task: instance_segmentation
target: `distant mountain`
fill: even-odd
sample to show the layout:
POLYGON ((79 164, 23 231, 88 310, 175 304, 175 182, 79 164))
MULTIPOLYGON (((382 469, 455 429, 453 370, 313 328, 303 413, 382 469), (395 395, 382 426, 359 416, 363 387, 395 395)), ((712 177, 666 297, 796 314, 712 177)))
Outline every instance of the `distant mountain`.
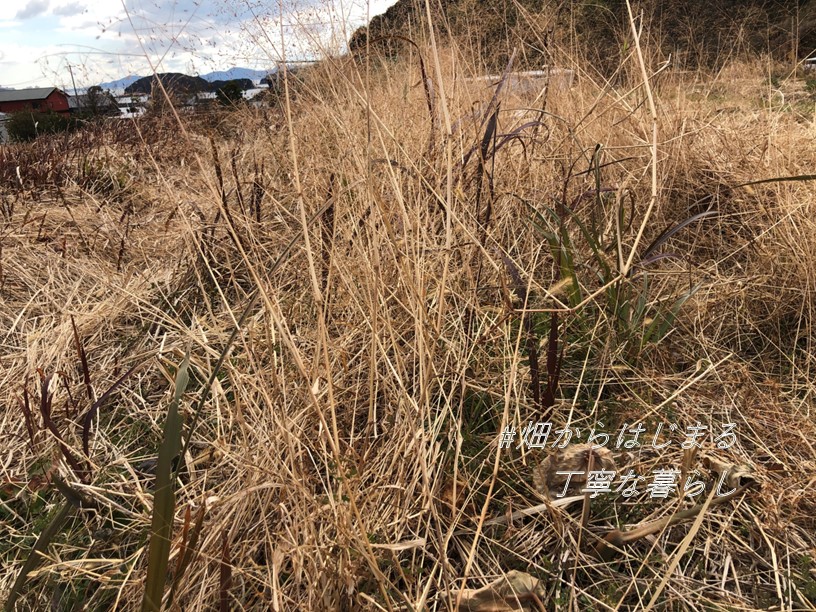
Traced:
POLYGON ((125 94, 141 93, 142 94, 150 94, 152 91, 154 79, 159 79, 165 88, 181 94, 189 94, 210 91, 211 87, 209 82, 200 77, 189 76, 181 73, 160 73, 154 76, 142 77, 135 81, 125 88, 125 94))
MULTIPOLYGON (((239 67, 234 67, 221 71, 215 71, 195 77, 189 78, 200 78, 211 83, 218 81, 224 83, 231 80, 246 79, 256 82, 268 75, 275 72, 276 68, 268 70, 257 70, 239 67)), ((138 81, 145 79, 150 79, 150 76, 144 77, 137 75, 130 75, 123 78, 98 84, 102 89, 115 91, 126 90, 127 93, 131 93, 131 86, 138 81)), ((202 91, 210 91, 207 89, 202 89, 202 91)), ((177 73, 164 73, 167 74, 179 74, 177 73)), ((140 86, 140 90, 144 87, 140 86)))
POLYGON ((130 75, 123 78, 116 80, 108 82, 100 83, 98 86, 105 90, 123 90, 142 77, 135 75, 130 75))
POLYGON ((256 82, 274 70, 256 70, 247 68, 233 67, 223 71, 216 71, 200 75, 200 77, 210 82, 217 81, 226 81, 240 79, 248 79, 256 82))
POLYGON ((233 82, 243 91, 255 88, 252 80, 248 78, 238 78, 227 80, 217 80, 209 82, 201 77, 187 75, 179 73, 161 73, 153 77, 142 77, 135 81, 125 88, 125 94, 151 94, 156 77, 160 79, 165 88, 169 91, 171 90, 178 94, 192 94, 204 92, 216 92, 228 83, 233 82))
POLYGON ((252 80, 247 78, 235 78, 228 80, 216 80, 210 82, 210 91, 215 92, 224 87, 228 83, 233 82, 237 83, 238 87, 243 91, 255 88, 252 80))

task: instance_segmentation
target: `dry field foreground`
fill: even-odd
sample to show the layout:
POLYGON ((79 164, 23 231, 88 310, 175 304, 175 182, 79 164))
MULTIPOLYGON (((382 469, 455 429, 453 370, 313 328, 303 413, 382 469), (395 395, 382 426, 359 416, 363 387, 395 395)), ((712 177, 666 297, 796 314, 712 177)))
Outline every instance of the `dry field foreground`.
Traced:
POLYGON ((164 116, 0 149, 0 399, 3 439, 0 503, 0 595, 18 594, 17 609, 135 609, 145 593, 156 478, 169 477, 159 455, 179 378, 190 377, 178 404, 185 452, 179 465, 164 596, 174 609, 466 609, 470 592, 516 570, 539 580, 519 604, 531 609, 769 609, 812 609, 816 602, 816 522, 813 325, 816 266, 816 182, 804 180, 743 184, 761 179, 813 174, 816 163, 814 104, 792 78, 775 89, 760 62, 705 76, 663 72, 649 80, 658 122, 654 150, 650 104, 636 60, 611 87, 580 74, 577 86, 532 102, 501 93, 497 129, 492 132, 491 90, 469 90, 453 55, 424 53, 434 88, 426 94, 416 58, 380 66, 369 77, 349 63, 328 62, 305 76, 289 109, 221 112, 208 117, 164 116), (496 526, 486 521, 542 503, 534 475, 549 450, 499 449, 499 433, 508 425, 520 432, 532 420, 579 428, 582 443, 593 426, 612 433, 641 422, 648 432, 623 461, 641 476, 663 467, 698 473, 708 488, 694 500, 650 498, 645 480, 635 496, 607 493, 496 526), (701 512, 596 555, 609 531, 635 529, 711 500, 701 512), (707 433, 697 454, 682 451, 680 431, 699 422, 719 433, 722 423, 736 423, 736 443, 723 451, 707 433), (719 473, 738 466, 738 495, 721 502, 709 495, 719 473), (679 426, 672 443, 658 450, 650 442, 658 424, 679 426), (31 556, 28 579, 12 587, 31 556))

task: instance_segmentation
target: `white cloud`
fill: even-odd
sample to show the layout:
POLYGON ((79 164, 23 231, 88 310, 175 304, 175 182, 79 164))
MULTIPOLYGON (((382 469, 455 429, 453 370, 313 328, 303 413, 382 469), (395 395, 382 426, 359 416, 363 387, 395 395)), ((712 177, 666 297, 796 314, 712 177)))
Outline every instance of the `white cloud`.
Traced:
MULTIPOLYGON (((347 39, 365 20, 367 13, 372 16, 385 10, 395 0, 372 0, 368 9, 365 0, 344 0, 341 5, 340 0, 284 0, 283 19, 279 18, 280 4, 264 0, 124 0, 124 9, 120 0, 50 0, 51 25, 50 31, 42 29, 43 22, 15 21, 17 7, 8 0, 0 0, 0 58, 0 84, 71 86, 66 63, 71 63, 78 87, 118 78, 132 73, 149 74, 152 64, 157 70, 201 73, 237 66, 264 69, 282 58, 281 20, 283 24, 286 56, 290 59, 317 57, 323 52, 335 53, 343 50, 347 39)), ((48 12, 49 0, 29 0, 21 14, 48 12)))
POLYGON ((52 10, 53 14, 58 16, 69 17, 82 14, 87 10, 85 5, 79 2, 70 2, 61 6, 57 6, 52 10))
POLYGON ((49 6, 49 0, 30 0, 27 5, 16 13, 15 18, 21 20, 30 19, 41 15, 45 13, 49 6))

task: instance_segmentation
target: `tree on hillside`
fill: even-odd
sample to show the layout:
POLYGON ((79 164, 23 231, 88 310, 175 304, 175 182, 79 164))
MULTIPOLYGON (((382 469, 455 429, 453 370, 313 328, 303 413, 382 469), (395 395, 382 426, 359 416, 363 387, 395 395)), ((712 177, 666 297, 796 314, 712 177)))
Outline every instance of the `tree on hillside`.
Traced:
POLYGON ((243 100, 243 91, 240 84, 235 81, 230 81, 216 91, 216 98, 221 105, 230 106, 234 105, 243 100))
POLYGON ((104 90, 99 86, 93 86, 89 88, 84 96, 79 96, 80 106, 80 110, 83 114, 95 117, 102 115, 119 115, 119 110, 116 101, 110 93, 104 90))

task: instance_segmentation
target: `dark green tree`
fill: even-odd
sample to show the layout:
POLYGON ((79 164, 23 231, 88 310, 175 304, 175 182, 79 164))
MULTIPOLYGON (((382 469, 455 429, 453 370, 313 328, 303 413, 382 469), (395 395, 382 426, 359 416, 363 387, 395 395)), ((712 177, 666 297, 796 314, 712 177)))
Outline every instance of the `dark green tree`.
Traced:
POLYGON ((105 115, 115 115, 120 113, 116 101, 110 93, 97 86, 91 86, 82 99, 80 110, 83 115, 94 117, 105 115))
POLYGON ((44 134, 50 134, 72 130, 76 127, 76 121, 72 118, 52 112, 47 113, 27 111, 22 111, 13 114, 6 124, 6 128, 10 139, 15 142, 22 142, 34 140, 38 136, 44 134))
POLYGON ((243 100, 243 91, 239 83, 234 81, 230 81, 216 91, 216 98, 220 104, 227 106, 233 106, 243 100))

